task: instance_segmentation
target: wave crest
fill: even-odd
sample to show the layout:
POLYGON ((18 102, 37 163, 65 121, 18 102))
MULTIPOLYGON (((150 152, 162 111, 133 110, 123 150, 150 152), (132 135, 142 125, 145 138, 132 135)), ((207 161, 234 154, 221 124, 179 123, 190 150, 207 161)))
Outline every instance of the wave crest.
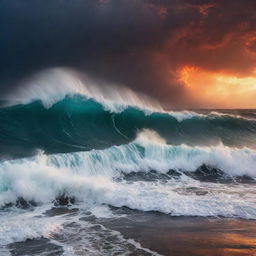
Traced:
POLYGON ((151 98, 140 93, 136 93, 130 89, 122 85, 109 84, 98 80, 93 79, 86 75, 71 69, 65 68, 53 68, 41 72, 35 75, 24 83, 19 90, 15 92, 15 95, 9 95, 8 98, 10 104, 15 103, 27 104, 37 100, 41 100, 45 107, 49 108, 54 104, 63 99, 68 95, 79 95, 83 96, 87 99, 92 99, 103 105, 105 109, 114 112, 121 112, 130 105, 139 109, 151 112, 162 112, 163 109, 159 103, 151 98))
POLYGON ((206 185, 202 182, 193 179, 186 175, 186 172, 193 172, 203 164, 215 167, 220 169, 230 176, 248 175, 255 178, 256 151, 247 148, 239 149, 229 148, 222 145, 214 147, 190 147, 186 145, 174 146, 165 144, 155 132, 146 130, 139 134, 133 142, 127 145, 116 146, 103 150, 95 150, 84 152, 51 155, 47 156, 42 153, 33 158, 5 161, 0 164, 0 206, 14 201, 21 197, 28 200, 45 203, 53 201, 57 197, 64 194, 70 197, 74 197, 81 201, 85 202, 88 207, 93 205, 108 204, 114 206, 127 206, 131 208, 143 210, 155 210, 176 215, 189 215, 212 216, 218 215, 229 216, 239 216, 247 218, 256 218, 255 208, 251 208, 255 200, 253 188, 248 188, 247 193, 245 185, 229 185, 213 183, 206 185), (145 182, 140 180, 126 181, 123 175, 136 172, 142 172, 146 173, 154 170, 160 173, 167 173, 170 169, 179 171, 180 175, 164 182, 154 180, 145 182), (148 140, 148 134, 153 134, 152 141, 148 140), (190 188, 197 188, 195 194, 190 188), (221 197, 221 204, 217 204, 221 197), (243 194, 244 200, 240 199, 243 194), (241 212, 241 207, 245 208, 241 212))

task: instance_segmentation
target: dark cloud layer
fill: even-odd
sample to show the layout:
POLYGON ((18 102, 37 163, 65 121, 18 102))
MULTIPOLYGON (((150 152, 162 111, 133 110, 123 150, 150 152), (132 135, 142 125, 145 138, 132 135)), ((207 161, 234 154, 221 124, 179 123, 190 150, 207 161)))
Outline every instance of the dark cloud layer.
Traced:
POLYGON ((235 74, 240 76, 252 74, 255 68, 256 40, 256 0, 250 0, 113 0, 54 0, 50 1, 40 0, 1 0, 0 5, 0 85, 2 94, 14 89, 17 82, 42 69, 51 67, 62 66, 73 67, 91 75, 110 82, 121 83, 177 106, 186 103, 189 97, 176 76, 176 71, 185 66, 196 66, 211 71, 220 71, 235 74))

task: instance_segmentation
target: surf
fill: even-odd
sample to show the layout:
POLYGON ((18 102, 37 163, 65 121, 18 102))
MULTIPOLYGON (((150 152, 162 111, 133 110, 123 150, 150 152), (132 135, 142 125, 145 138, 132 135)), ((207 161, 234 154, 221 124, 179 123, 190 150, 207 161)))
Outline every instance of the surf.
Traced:
POLYGON ((235 177, 245 175, 250 176, 253 181, 256 177, 254 168, 256 160, 256 152, 251 149, 232 149, 221 145, 214 147, 190 147, 186 145, 174 146, 169 144, 154 131, 144 130, 139 133, 134 141, 126 145, 114 146, 107 149, 63 154, 46 155, 40 152, 36 157, 4 161, 0 165, 0 175, 1 179, 0 192, 0 204, 3 206, 9 203, 15 203, 18 198, 39 203, 50 203, 62 195, 84 202, 88 206, 105 204, 113 206, 125 206, 135 209, 149 211, 153 210, 176 215, 190 215, 211 216, 221 215, 226 216, 239 216, 245 218, 256 218, 256 214, 250 206, 254 200, 251 196, 255 192, 252 187, 245 193, 246 201, 238 200, 239 194, 247 190, 242 183, 233 187, 233 185, 212 181, 208 183, 195 179, 189 174, 194 172, 203 165, 222 170, 224 176, 235 177), (153 170, 159 174, 156 179, 146 180, 140 178, 136 173, 149 173, 153 170), (221 190, 225 190, 225 194, 221 194, 222 202, 220 206, 215 205, 216 196, 220 195, 221 190), (241 203, 245 204, 243 214, 238 211, 241 203), (127 175, 134 175, 134 180, 127 179, 127 175), (227 204, 233 207, 230 212, 226 209, 227 204), (161 179, 161 174, 166 174, 165 179, 161 179), (194 210, 191 210, 191 199, 193 203, 194 210), (197 189, 188 189, 192 187, 197 187, 197 189), (200 193, 205 196, 200 198, 200 193), (157 200, 160 200, 158 205, 157 200))
POLYGON ((255 144, 256 121, 252 112, 247 114, 223 111, 171 111, 150 99, 123 87, 116 89, 114 85, 95 85, 95 81, 72 72, 60 70, 52 70, 35 77, 16 94, 17 98, 10 97, 7 105, 0 107, 0 156, 0 207, 33 207, 44 204, 81 203, 89 209, 96 206, 126 207, 144 211, 156 211, 176 216, 217 216, 249 218, 256 219, 254 192, 256 153, 255 144))

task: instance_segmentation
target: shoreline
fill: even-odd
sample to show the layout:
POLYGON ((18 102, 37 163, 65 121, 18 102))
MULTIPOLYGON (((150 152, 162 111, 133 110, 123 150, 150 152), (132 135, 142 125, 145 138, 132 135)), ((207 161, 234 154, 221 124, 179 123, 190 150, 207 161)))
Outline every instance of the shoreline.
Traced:
POLYGON ((245 256, 256 256, 256 220, 250 220, 231 218, 182 217, 173 217, 163 214, 151 212, 147 213, 143 212, 138 212, 123 218, 102 221, 101 223, 107 227, 120 232, 126 239, 133 239, 141 244, 142 247, 147 248, 162 255, 171 256, 245 256))
POLYGON ((27 239, 26 241, 16 242, 8 245, 11 255, 15 256, 28 255, 40 255, 47 251, 52 255, 62 255, 65 249, 61 245, 74 247, 81 255, 87 255, 89 251, 87 247, 79 243, 83 240, 83 236, 87 236, 88 232, 92 234, 91 241, 97 241, 95 249, 104 248, 104 244, 109 244, 110 252, 106 246, 104 253, 100 249, 97 253, 89 255, 107 255, 112 252, 111 250, 125 241, 127 252, 131 249, 129 255, 135 256, 150 255, 181 256, 256 256, 256 220, 250 220, 235 218, 197 217, 180 216, 176 217, 157 212, 145 212, 124 207, 119 208, 109 207, 112 214, 108 217, 97 217, 89 212, 82 212, 77 208, 70 209, 69 207, 54 207, 45 212, 45 216, 51 217, 62 216, 67 219, 70 217, 79 216, 76 222, 72 222, 65 227, 71 229, 79 227, 79 233, 66 233, 65 228, 60 233, 52 234, 51 237, 53 240, 43 237, 36 239, 27 239), (117 240, 116 231, 125 239, 117 240), (83 222, 91 224, 83 226, 83 222), (69 241, 73 241, 70 245, 69 241))

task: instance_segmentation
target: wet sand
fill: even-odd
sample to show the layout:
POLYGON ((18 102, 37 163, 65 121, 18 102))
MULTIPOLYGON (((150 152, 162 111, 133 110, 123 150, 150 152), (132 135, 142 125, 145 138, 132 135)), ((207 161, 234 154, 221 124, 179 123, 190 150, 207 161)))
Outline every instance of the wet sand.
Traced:
POLYGON ((118 231, 126 238, 132 238, 136 241, 141 243, 142 246, 163 255, 178 256, 256 256, 256 220, 229 219, 225 218, 212 218, 190 217, 171 217, 163 214, 155 213, 144 213, 138 212, 132 214, 126 218, 114 219, 110 221, 101 221, 105 226, 118 231))
MULTIPOLYGON (((59 208, 53 208, 45 213, 48 216, 53 216, 67 214, 78 214, 81 216, 80 221, 88 221, 93 224, 101 224, 109 229, 119 231, 125 239, 132 239, 140 243, 142 247, 149 249, 161 255, 174 256, 256 256, 256 221, 232 218, 179 217, 175 217, 155 212, 143 212, 126 208, 112 208, 113 212, 116 216, 112 218, 97 218, 88 213, 84 215, 77 209, 71 209, 64 207, 59 208)), ((12 256, 31 255, 46 255, 57 255, 62 255, 63 251, 61 247, 51 243, 48 239, 42 238, 34 240, 29 240, 8 245, 12 256)), ((152 253, 145 253, 145 251, 138 250, 127 255, 135 256, 150 255, 152 253)), ((80 251, 79 255, 87 255, 87 251, 80 251)), ((80 233, 78 238, 79 241, 83 233, 80 233)), ((70 237, 66 237, 67 240, 75 238, 70 237)), ((111 255, 113 254, 98 254, 101 255, 111 255)), ((89 233, 89 230, 84 231, 89 233)))

